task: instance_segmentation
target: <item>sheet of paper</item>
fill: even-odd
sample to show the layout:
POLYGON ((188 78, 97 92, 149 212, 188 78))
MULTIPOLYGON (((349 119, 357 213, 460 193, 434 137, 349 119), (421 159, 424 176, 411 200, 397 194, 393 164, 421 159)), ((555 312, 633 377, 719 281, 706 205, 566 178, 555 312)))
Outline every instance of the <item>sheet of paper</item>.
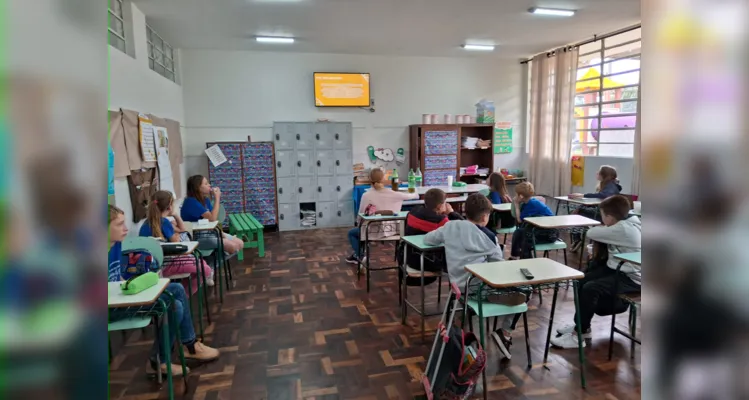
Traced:
POLYGON ((139 117, 139 140, 141 147, 142 154, 144 162, 156 162, 157 158, 153 126, 151 120, 142 114, 139 117))
POLYGON ((159 171, 160 190, 170 191, 170 192, 174 193, 173 175, 172 173, 168 150, 168 132, 166 128, 153 126, 157 156, 157 160, 159 171))
POLYGON ((206 149, 205 152, 213 165, 214 166, 218 166, 226 162, 227 159, 217 144, 206 149))

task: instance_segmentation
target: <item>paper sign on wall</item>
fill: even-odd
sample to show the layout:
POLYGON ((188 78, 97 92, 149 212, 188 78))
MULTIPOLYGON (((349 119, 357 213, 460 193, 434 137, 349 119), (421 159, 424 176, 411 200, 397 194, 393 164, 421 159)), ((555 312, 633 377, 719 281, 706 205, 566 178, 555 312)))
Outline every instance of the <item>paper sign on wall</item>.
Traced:
POLYGON ((204 150, 214 167, 216 167, 226 162, 228 160, 218 145, 214 145, 204 150))
POLYGON ((155 143, 154 132, 151 120, 143 114, 139 114, 139 141, 144 162, 157 162, 157 157, 155 143))
POLYGON ((508 153, 512 152, 512 122, 497 122, 494 127, 493 146, 494 151, 492 152, 495 154, 508 153))
POLYGON ((174 192, 173 178, 168 151, 168 132, 166 128, 154 126, 153 128, 154 132, 157 156, 157 161, 159 168, 159 177, 160 189, 172 192, 174 192))

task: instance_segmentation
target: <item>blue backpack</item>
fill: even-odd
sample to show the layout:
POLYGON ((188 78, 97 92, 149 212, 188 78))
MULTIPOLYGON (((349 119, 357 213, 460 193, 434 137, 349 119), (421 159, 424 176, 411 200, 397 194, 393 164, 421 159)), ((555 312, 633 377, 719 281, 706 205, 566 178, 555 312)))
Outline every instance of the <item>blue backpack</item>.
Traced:
POLYGON ((158 272, 159 266, 157 261, 148 250, 142 249, 130 249, 122 252, 121 261, 121 275, 122 279, 127 280, 139 276, 148 272, 158 272))

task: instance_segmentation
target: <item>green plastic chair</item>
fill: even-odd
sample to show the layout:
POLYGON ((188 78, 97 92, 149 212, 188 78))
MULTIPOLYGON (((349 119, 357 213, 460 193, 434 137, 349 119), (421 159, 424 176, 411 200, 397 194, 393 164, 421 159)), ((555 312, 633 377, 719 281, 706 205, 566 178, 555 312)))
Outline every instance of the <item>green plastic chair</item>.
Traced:
MULTIPOLYGON (((527 316, 528 307, 526 302, 515 306, 509 306, 500 304, 485 302, 487 301, 482 302, 481 313, 479 314, 478 300, 467 299, 466 304, 477 316, 482 315, 483 318, 479 318, 479 329, 489 329, 484 327, 484 320, 488 318, 495 317, 494 326, 496 330, 497 318, 501 316, 507 316, 522 313, 527 353, 528 367, 531 368, 531 359, 529 338, 527 316)), ((471 322, 471 318, 468 318, 470 331, 473 332, 473 327, 471 322)))
POLYGON ((490 189, 486 188, 488 189, 483 189, 477 192, 485 196, 489 196, 490 192, 490 189))

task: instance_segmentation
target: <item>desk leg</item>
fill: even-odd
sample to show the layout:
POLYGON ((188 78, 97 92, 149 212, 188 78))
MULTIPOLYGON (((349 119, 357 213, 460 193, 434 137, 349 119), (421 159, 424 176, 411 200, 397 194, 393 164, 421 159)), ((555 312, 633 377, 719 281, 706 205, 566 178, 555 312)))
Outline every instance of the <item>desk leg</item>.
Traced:
POLYGON ((407 253, 408 243, 404 241, 404 245, 403 260, 401 277, 402 277, 399 288, 402 294, 402 305, 402 317, 401 321, 402 325, 406 325, 407 313, 408 306, 407 303, 407 287, 406 283, 407 275, 406 269, 407 265, 407 253))
POLYGON ((164 292, 169 295, 171 299, 172 306, 169 310, 170 322, 171 326, 173 326, 175 330, 175 343, 178 348, 178 352, 180 359, 184 384, 185 386, 184 391, 187 392, 187 370, 186 363, 184 355, 184 351, 181 340, 180 334, 179 323, 176 317, 176 313, 174 310, 175 306, 176 308, 174 296, 167 291, 164 292))
MULTIPOLYGON (((205 340, 204 339, 204 329, 203 324, 202 314, 201 292, 203 297, 206 297, 205 286, 201 286, 201 274, 202 276, 202 282, 205 283, 204 269, 202 267, 202 257, 200 254, 199 250, 196 249, 193 254, 196 260, 198 267, 198 271, 199 271, 196 275, 197 297, 198 297, 197 304, 198 302, 198 315, 199 329, 201 341, 205 340)), ((191 286, 190 289, 191 292, 191 286)))
POLYGON ((561 200, 557 200, 556 203, 557 203, 556 206, 555 215, 559 215, 559 208, 561 204, 561 200))
POLYGON ((579 305, 578 289, 579 283, 577 279, 573 283, 573 287, 576 318, 576 330, 578 341, 578 348, 580 364, 580 370, 581 384, 582 388, 586 388, 585 373, 585 358, 583 350, 583 340, 581 330, 580 310, 579 305))
MULTIPOLYGON (((210 310, 207 297, 208 297, 207 286, 205 272, 203 268, 199 268, 200 273, 198 275, 202 281, 203 295, 203 299, 206 311, 207 320, 209 324, 211 323, 210 310)), ((201 282, 198 282, 199 287, 201 282)), ((217 257, 219 256, 215 255, 217 257)), ((215 276, 215 270, 214 273, 215 276)))
MULTIPOLYGON (((216 272, 216 276, 214 282, 219 288, 220 302, 223 303, 223 299, 224 293, 222 284, 220 271, 222 267, 225 268, 226 262, 224 258, 223 232, 221 227, 221 223, 219 223, 216 228, 217 232, 217 238, 218 248, 216 256, 217 264, 216 272)), ((241 252, 244 249, 240 249, 241 252)), ((226 271, 223 272, 226 274, 226 271)))
POLYGON ((587 248, 586 241, 587 228, 583 227, 583 230, 581 238, 580 256, 579 263, 579 267, 578 269, 582 271, 583 263, 584 256, 587 248))
POLYGON ((424 272, 424 254, 422 250, 420 257, 421 287, 421 339, 423 343, 425 340, 425 295, 424 272))
MULTIPOLYGON (((483 324, 483 316, 482 293, 484 285, 483 280, 479 286, 478 295, 478 312, 479 322, 478 330, 479 328, 481 348, 485 351, 485 338, 484 336, 485 332, 483 324)), ((487 396, 488 388, 486 378, 486 366, 482 372, 483 396, 484 400, 486 400, 487 396)), ((466 295, 466 304, 467 302, 467 293, 466 295)))
MULTIPOLYGON (((559 285, 558 283, 555 283, 551 307, 549 323, 548 327, 543 363, 546 364, 548 356, 550 344, 550 340, 552 332, 553 327, 553 323, 557 298, 559 285)), ((545 366, 545 368, 549 368, 545 366)))

